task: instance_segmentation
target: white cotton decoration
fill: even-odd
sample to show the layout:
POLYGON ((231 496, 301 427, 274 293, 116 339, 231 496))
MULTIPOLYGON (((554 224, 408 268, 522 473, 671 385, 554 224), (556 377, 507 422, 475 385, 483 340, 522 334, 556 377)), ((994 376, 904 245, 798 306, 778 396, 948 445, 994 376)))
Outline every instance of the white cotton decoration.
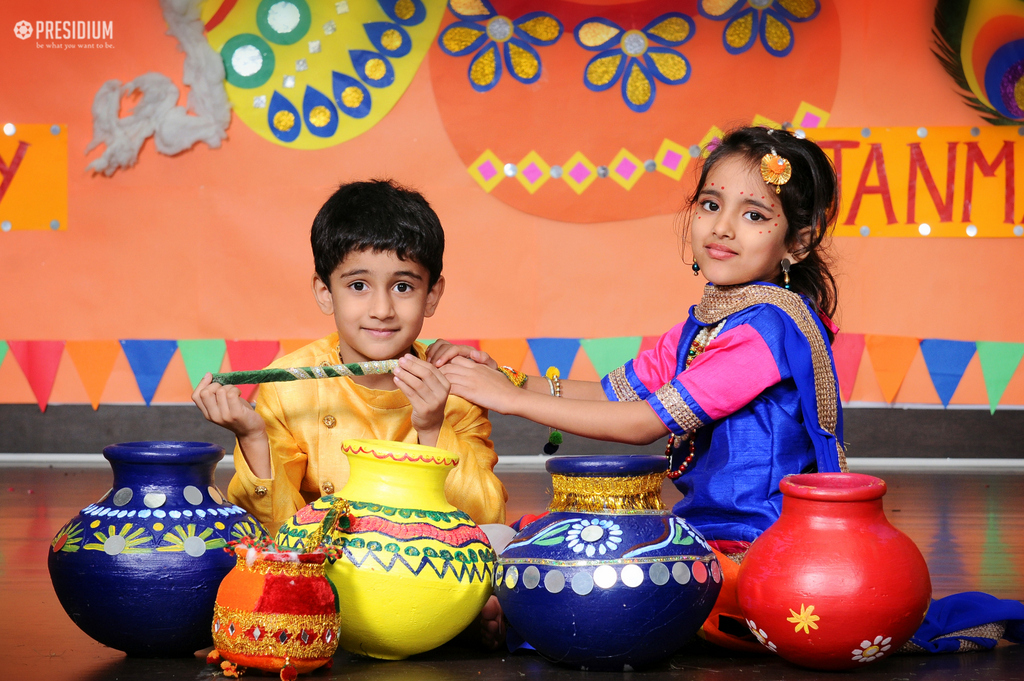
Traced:
POLYGON ((182 82, 190 88, 186 107, 176 106, 180 90, 165 74, 151 72, 138 77, 124 85, 114 78, 101 85, 92 105, 94 135, 86 150, 86 154, 100 144, 106 145, 103 154, 88 165, 88 169, 111 176, 119 169, 133 166, 146 139, 154 135, 157 152, 173 156, 202 141, 212 148, 219 148, 231 119, 231 109, 224 86, 225 71, 221 57, 212 49, 204 36, 204 26, 200 16, 201 0, 160 0, 161 9, 169 28, 168 33, 176 38, 185 54, 182 82), (136 91, 143 95, 127 117, 119 117, 121 98, 136 91))

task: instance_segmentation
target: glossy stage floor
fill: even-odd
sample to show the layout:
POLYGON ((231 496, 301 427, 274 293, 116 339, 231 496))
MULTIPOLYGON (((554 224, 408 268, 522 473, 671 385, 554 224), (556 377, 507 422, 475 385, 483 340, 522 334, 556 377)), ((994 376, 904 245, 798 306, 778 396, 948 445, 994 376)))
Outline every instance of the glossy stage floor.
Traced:
MULTIPOLYGON (((0 677, 20 680, 107 679, 211 679, 214 670, 201 657, 169 660, 134 659, 92 641, 74 625, 56 600, 45 565, 50 541, 62 524, 109 489, 112 475, 107 467, 71 468, 32 466, 0 469, 0 677)), ((923 471, 875 470, 855 465, 853 469, 885 478, 889 491, 884 501, 888 519, 916 542, 930 566, 934 597, 972 589, 1011 599, 1024 599, 1024 472, 1008 470, 927 472, 923 471)), ((616 678, 622 674, 584 672, 555 666, 532 653, 490 653, 457 641, 432 652, 399 662, 372 661, 338 653, 333 668, 303 679, 407 679, 421 681, 471 680, 616 678)), ((896 655, 851 672, 852 677, 865 679, 1024 680, 1024 647, 1003 642, 995 651, 944 656, 896 655)), ((689 645, 656 669, 629 673, 629 678, 715 680, 818 679, 838 675, 804 670, 769 655, 733 655, 713 652, 699 645, 689 645)), ((510 493, 509 518, 544 509, 550 494, 549 476, 536 466, 532 470, 498 469, 510 493)), ((218 485, 225 490, 232 469, 222 467, 217 474, 218 485)), ((667 485, 664 494, 666 502, 678 500, 678 493, 667 485)))

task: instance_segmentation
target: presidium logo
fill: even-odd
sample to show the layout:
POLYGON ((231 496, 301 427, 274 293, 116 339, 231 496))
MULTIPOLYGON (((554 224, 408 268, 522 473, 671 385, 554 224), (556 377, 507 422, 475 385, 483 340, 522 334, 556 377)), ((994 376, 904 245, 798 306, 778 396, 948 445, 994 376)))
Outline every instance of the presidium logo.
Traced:
POLYGON ((30 21, 20 20, 14 26, 14 35, 21 40, 27 40, 35 35, 37 42, 37 47, 67 48, 72 46, 83 47, 113 47, 112 43, 79 43, 75 45, 59 45, 54 42, 48 44, 37 41, 100 41, 113 40, 113 21, 81 20, 36 21, 34 26, 30 21))

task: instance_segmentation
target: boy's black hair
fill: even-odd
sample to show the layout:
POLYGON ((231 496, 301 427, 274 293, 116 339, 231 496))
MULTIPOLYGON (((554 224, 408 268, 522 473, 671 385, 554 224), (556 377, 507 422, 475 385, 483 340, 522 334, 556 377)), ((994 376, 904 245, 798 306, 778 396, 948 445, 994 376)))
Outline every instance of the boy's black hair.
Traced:
POLYGON ((429 287, 433 287, 441 275, 443 263, 444 233, 438 217, 422 195, 391 180, 372 180, 342 184, 323 205, 314 219, 310 237, 316 273, 329 288, 331 275, 348 254, 369 249, 375 252, 394 252, 401 260, 411 260, 425 267, 429 273, 429 287))
MULTIPOLYGON (((797 250, 805 256, 800 262, 792 265, 790 273, 791 289, 807 296, 819 311, 831 318, 837 308, 837 292, 835 280, 829 269, 828 239, 837 221, 840 199, 839 186, 832 161, 817 144, 785 130, 777 130, 760 127, 744 127, 729 132, 704 161, 694 193, 689 198, 687 211, 692 211, 705 184, 708 173, 720 161, 736 156, 744 158, 755 171, 759 168, 762 157, 773 150, 789 161, 792 167, 792 175, 789 181, 780 187, 779 198, 788 223, 786 239, 787 247, 799 243, 802 231, 808 230, 802 247, 797 250)), ((777 281, 772 283, 781 283, 781 269, 777 281)))

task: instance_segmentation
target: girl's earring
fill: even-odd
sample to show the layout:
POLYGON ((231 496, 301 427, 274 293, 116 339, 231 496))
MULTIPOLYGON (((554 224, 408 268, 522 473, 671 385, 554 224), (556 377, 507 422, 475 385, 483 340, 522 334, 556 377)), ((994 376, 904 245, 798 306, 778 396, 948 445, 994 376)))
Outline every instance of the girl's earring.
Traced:
POLYGON ((692 266, 692 269, 694 276, 698 276, 698 275, 700 271, 700 267, 695 261, 692 266))
POLYGON ((784 275, 784 286, 787 290, 790 289, 790 270, 791 264, 789 260, 784 258, 781 262, 781 268, 784 275))

